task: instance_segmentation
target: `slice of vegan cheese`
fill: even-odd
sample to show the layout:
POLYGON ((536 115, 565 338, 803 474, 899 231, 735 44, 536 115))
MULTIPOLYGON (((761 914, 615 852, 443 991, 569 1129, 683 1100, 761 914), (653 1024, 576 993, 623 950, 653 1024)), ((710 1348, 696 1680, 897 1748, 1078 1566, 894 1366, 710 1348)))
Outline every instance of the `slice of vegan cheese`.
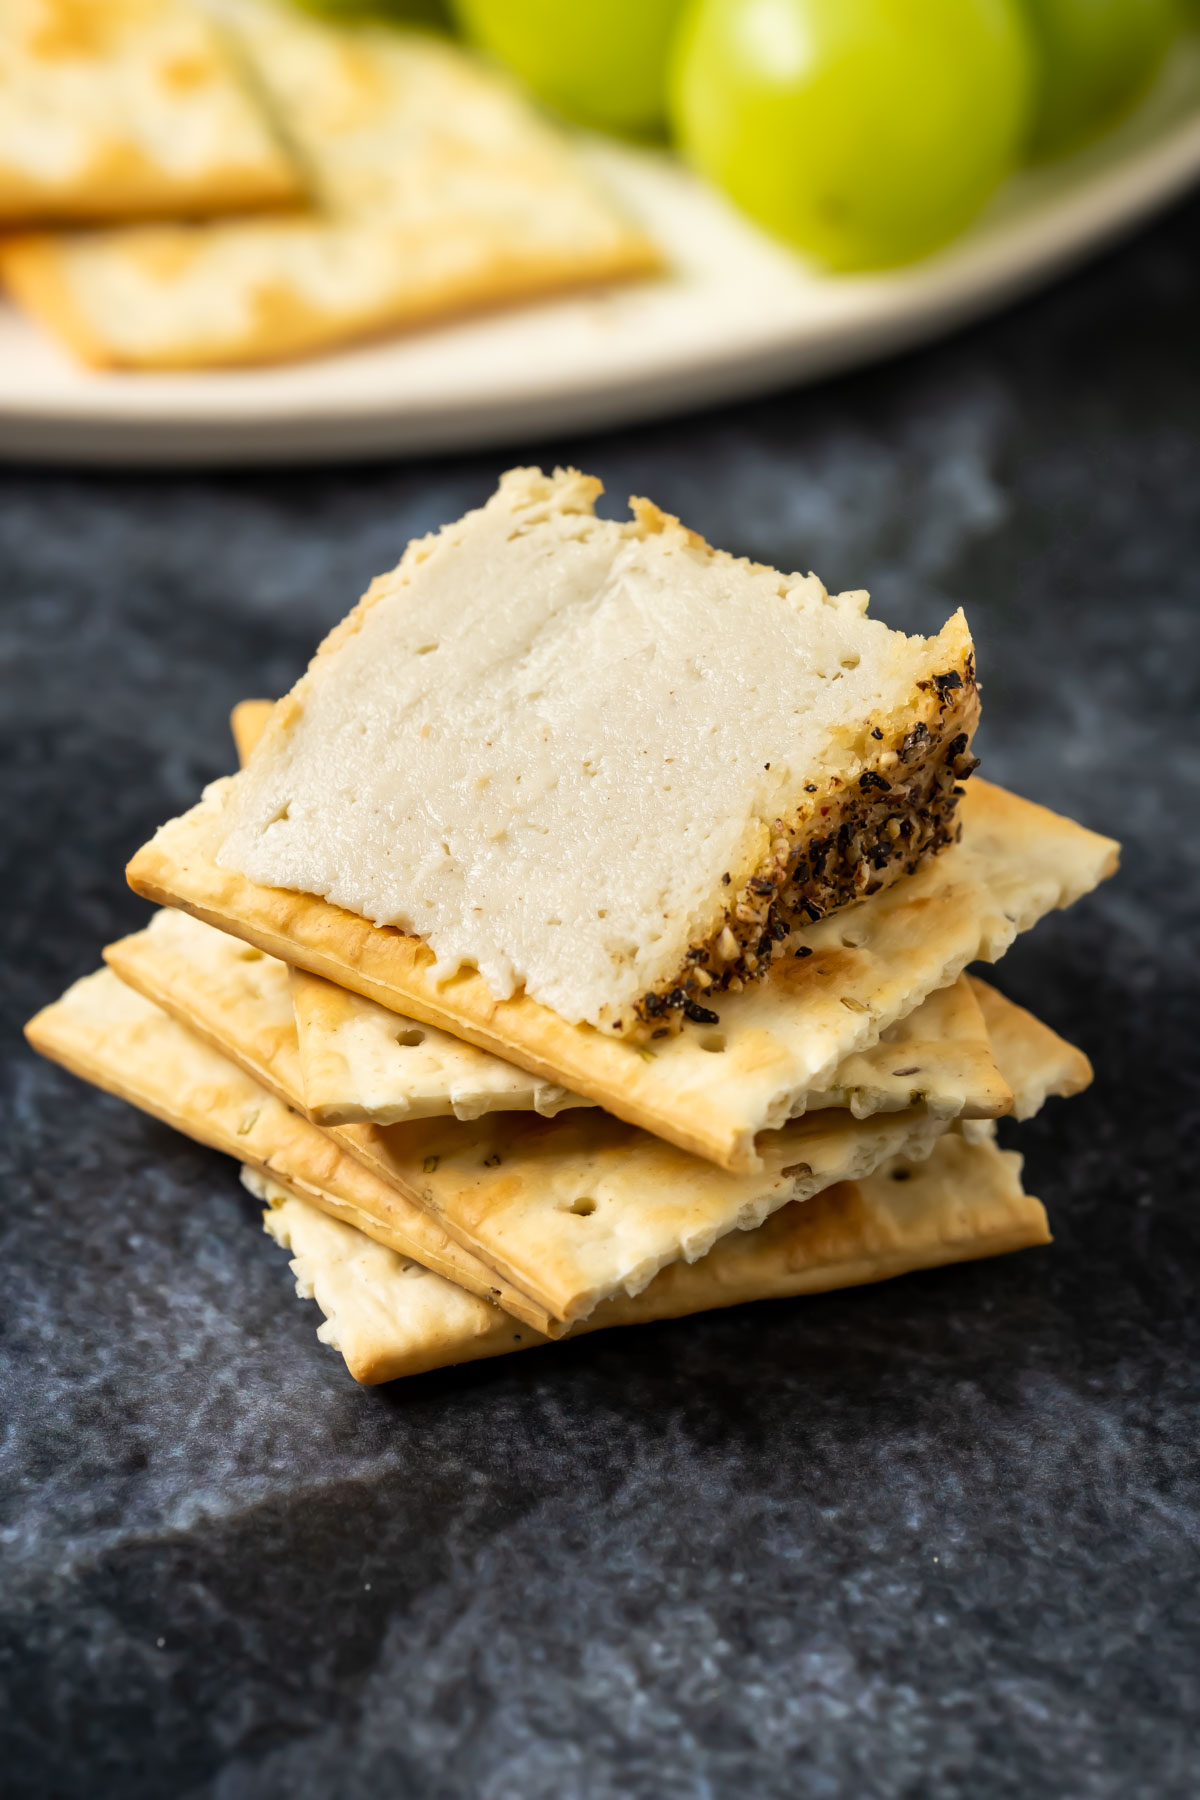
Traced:
POLYGON ((522 991, 567 1021, 623 1030, 638 1020, 660 1032, 681 1015, 714 1024, 713 996, 763 975, 796 929, 890 883, 951 841, 977 708, 971 639, 960 613, 933 639, 911 638, 867 617, 864 593, 830 596, 814 576, 787 575, 722 554, 641 500, 626 524, 595 517, 599 483, 576 473, 515 470, 485 507, 410 548, 323 645, 308 672, 276 709, 247 767, 231 783, 219 863, 265 885, 321 895, 344 909, 427 941, 442 979, 475 967, 498 1000, 522 991))

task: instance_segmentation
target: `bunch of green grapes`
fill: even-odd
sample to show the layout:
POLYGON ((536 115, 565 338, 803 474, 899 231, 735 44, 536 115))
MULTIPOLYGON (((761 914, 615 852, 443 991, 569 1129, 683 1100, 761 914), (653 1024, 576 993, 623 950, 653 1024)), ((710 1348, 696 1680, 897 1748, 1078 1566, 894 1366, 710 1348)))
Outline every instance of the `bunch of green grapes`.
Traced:
MULTIPOLYGON (((1200 0, 447 0, 455 23, 469 41, 508 67, 541 99, 573 122, 641 138, 669 134, 688 159, 767 229, 834 269, 864 269, 903 263, 936 248, 961 230, 1015 166, 1072 150, 1111 125, 1148 87, 1187 11, 1200 22, 1200 0)), ((428 18, 442 0, 303 0, 317 9, 428 18)))

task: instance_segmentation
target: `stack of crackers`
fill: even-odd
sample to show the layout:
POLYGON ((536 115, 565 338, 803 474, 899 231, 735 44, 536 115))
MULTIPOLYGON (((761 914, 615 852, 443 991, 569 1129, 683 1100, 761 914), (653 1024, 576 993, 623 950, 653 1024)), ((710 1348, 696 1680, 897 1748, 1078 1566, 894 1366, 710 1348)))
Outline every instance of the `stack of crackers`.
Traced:
MULTIPOLYGON (((1049 1242, 1045 1210, 1021 1188, 1021 1156, 996 1146, 996 1119, 1031 1117, 1050 1097, 1075 1095, 1092 1079, 1087 1057, 966 967, 998 959, 1022 931, 1084 895, 1117 867, 1113 841, 967 774, 975 676, 964 625, 932 641, 888 637, 935 672, 910 695, 932 726, 872 703, 855 754, 841 747, 838 777, 794 783, 819 817, 848 806, 840 831, 815 840, 812 822, 775 818, 773 898, 756 862, 709 934, 724 962, 693 932, 684 976, 619 1017, 577 1018, 537 997, 533 964, 501 994, 464 955, 295 885, 267 885, 233 864, 231 823, 278 767, 286 770, 293 802, 275 811, 262 841, 278 846, 306 828, 301 751, 333 698, 350 701, 353 736, 381 729, 370 756, 400 783, 415 754, 413 680, 435 698, 449 692, 395 651, 404 705, 380 727, 380 701, 356 722, 346 648, 375 655, 389 626, 427 635, 429 605, 443 608, 445 651, 457 625, 444 596, 455 584, 470 644, 492 608, 507 622, 529 595, 510 586, 511 570, 563 562, 588 629, 615 592, 659 609, 649 627, 663 659, 684 588, 706 582, 804 640, 831 616, 848 631, 866 597, 828 597, 817 583, 724 558, 643 501, 632 525, 607 525, 588 510, 598 484, 528 472, 508 477, 490 506, 416 545, 331 637, 298 687, 283 702, 245 701, 232 720, 244 772, 214 786, 134 857, 127 878, 162 910, 26 1028, 36 1050, 237 1161, 274 1240, 291 1251, 298 1289, 326 1315, 319 1334, 366 1384, 533 1346, 569 1334, 855 1285, 1049 1242), (949 758, 948 826, 920 845, 902 773, 949 758), (874 820, 894 859, 868 847, 824 907, 812 899, 818 849, 828 883, 838 844, 858 855, 874 820), (458 573, 485 528, 499 533, 479 616, 458 573), (572 562, 580 547, 613 559, 585 601, 572 562), (729 924, 755 915, 753 947, 729 949, 729 924), (939 672, 953 641, 960 662, 939 672)), ((487 683, 477 672, 440 715, 446 758, 487 683)), ((449 821, 450 794, 434 828, 457 846, 469 843, 474 813, 449 821)), ((352 865, 350 824, 327 816, 343 872, 352 865)), ((385 853, 396 829, 380 810, 362 829, 385 853)), ((656 679, 631 650, 628 668, 650 707, 656 679)), ((345 783, 353 751, 317 737, 345 783)), ((541 625, 531 631, 544 691, 550 650, 541 625)), ((828 681, 851 686, 855 657, 845 655, 828 681)), ((601 759, 609 708, 599 707, 594 750, 601 759)), ((688 752, 682 727, 667 762, 688 752)))
POLYGON ((6 0, 0 11, 0 233, 0 274, 15 299, 59 341, 93 367, 162 370, 260 363, 317 352, 359 338, 581 285, 645 274, 659 267, 658 251, 577 166, 566 143, 504 80, 446 41, 381 25, 331 25, 306 16, 287 0, 6 0))

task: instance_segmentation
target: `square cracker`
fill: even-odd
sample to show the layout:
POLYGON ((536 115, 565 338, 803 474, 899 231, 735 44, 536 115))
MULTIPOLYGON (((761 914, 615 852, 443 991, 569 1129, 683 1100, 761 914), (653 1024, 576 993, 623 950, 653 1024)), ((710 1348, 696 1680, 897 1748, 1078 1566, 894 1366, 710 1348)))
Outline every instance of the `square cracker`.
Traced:
POLYGON ((450 43, 380 24, 328 25, 279 0, 214 0, 315 188, 316 211, 298 218, 136 228, 20 239, 0 247, 0 269, 20 303, 86 361, 99 366, 163 370, 260 363, 319 352, 361 337, 572 287, 650 273, 661 266, 658 251, 589 180, 561 138, 505 80, 450 43))
POLYGON ((367 1123, 386 1125, 427 1117, 451 1115, 466 1122, 492 1111, 532 1111, 550 1118, 569 1108, 595 1104, 430 1025, 418 1025, 304 970, 290 971, 305 1110, 320 1125, 367 1123))
POLYGON ((1025 1009, 1018 1006, 981 979, 973 976, 967 977, 981 1010, 997 1064, 1013 1093, 1012 1117, 1022 1122, 1036 1115, 1048 1097, 1070 1097, 1086 1089, 1093 1079, 1092 1065, 1086 1055, 1025 1009))
MULTIPOLYGON (((640 1291, 661 1267, 680 1256, 694 1261, 728 1230, 751 1228, 788 1200, 806 1198, 835 1181, 867 1174, 888 1155, 924 1156, 947 1122, 918 1112, 889 1113, 859 1122, 848 1112, 816 1113, 773 1134, 760 1170, 731 1174, 593 1108, 545 1119, 529 1114, 492 1114, 471 1123, 441 1118, 388 1127, 357 1125, 330 1128, 325 1135, 365 1164, 391 1189, 427 1210, 450 1236, 563 1324, 587 1315, 608 1293, 640 1291)), ((109 947, 105 956, 124 980, 293 1104, 299 1104, 294 1037, 281 1058, 283 1003, 263 1004, 263 963, 251 964, 252 980, 242 978, 245 951, 239 941, 168 913, 149 931, 109 947)))
POLYGON ((440 1230, 437 1223, 233 1063, 105 969, 81 980, 27 1024, 26 1034, 33 1048, 90 1082, 126 1100, 191 1137, 281 1179, 351 1224, 362 1224, 395 1249, 470 1291, 503 1300, 505 1307, 543 1329, 554 1329, 548 1316, 440 1230))
MULTIPOLYGON (((329 1125, 355 1122, 385 1125, 451 1114, 465 1121, 489 1112, 532 1111, 550 1117, 572 1106, 593 1104, 430 1026, 420 1025, 317 976, 293 969, 291 977, 305 1109, 317 1124, 329 1125)), ((995 1065, 980 1005, 963 976, 883 1033, 877 1044, 844 1060, 827 1088, 807 1095, 804 1111, 845 1107, 857 1117, 921 1106, 937 1117, 995 1118, 1011 1107, 1011 1092, 995 1065)))
MULTIPOLYGON (((915 1169, 898 1163, 859 1182, 838 1184, 804 1204, 784 1207, 756 1231, 723 1238, 700 1262, 669 1266, 635 1299, 616 1298, 601 1305, 575 1333, 666 1318, 753 1301, 862 1285, 920 1269, 1004 1253, 1050 1241, 1044 1208, 1020 1188, 1021 1157, 947 1132, 915 1169)), ((280 1185, 251 1172, 246 1185, 268 1204, 265 1228, 291 1255, 299 1294, 315 1299, 326 1317, 317 1335, 341 1352, 354 1379, 369 1384, 535 1346, 545 1340, 483 1303, 363 1236, 280 1185)))
POLYGON ((881 1113, 860 1121, 844 1110, 809 1115, 775 1132, 756 1172, 725 1171, 598 1109, 569 1111, 550 1121, 531 1114, 490 1114, 467 1126, 451 1120, 425 1120, 407 1126, 354 1128, 365 1134, 360 1153, 376 1173, 420 1199, 447 1231, 567 1324, 584 1319, 605 1299, 620 1293, 635 1297, 668 1263, 695 1262, 729 1232, 752 1230, 789 1201, 806 1201, 837 1181, 860 1179, 892 1155, 920 1161, 947 1125, 921 1112, 881 1113))
POLYGON ((126 874, 135 891, 162 905, 179 907, 268 952, 418 1021, 431 1024, 597 1102, 608 1111, 731 1171, 763 1168, 758 1136, 782 1126, 812 1091, 828 1086, 837 1067, 976 960, 996 961, 1017 935, 1053 909, 1071 904, 1115 870, 1116 843, 975 777, 961 802, 962 841, 895 885, 809 928, 801 935, 810 954, 778 964, 767 981, 721 998, 719 1027, 690 1028, 657 1044, 641 1045, 568 1023, 524 995, 497 1003, 480 977, 465 969, 444 983, 433 979, 434 957, 421 940, 368 922, 315 896, 258 885, 216 863, 228 783, 214 783, 194 809, 164 826, 132 860, 126 874))
POLYGON ((202 9, 179 0, 6 0, 0 11, 0 219, 5 225, 226 213, 295 203, 304 197, 300 176, 247 87, 226 43, 202 9))

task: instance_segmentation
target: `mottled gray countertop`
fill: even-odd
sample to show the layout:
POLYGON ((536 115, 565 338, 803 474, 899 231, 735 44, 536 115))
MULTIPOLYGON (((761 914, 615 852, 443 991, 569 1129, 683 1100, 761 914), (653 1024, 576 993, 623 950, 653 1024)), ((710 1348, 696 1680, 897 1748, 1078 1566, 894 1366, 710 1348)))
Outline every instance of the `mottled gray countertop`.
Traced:
POLYGON ((12 1796, 547 1800, 788 1800, 793 1796, 1193 1796, 1200 1787, 1200 1508, 1196 1294, 1200 939, 1200 205, 1193 203, 1070 284, 937 349, 829 386, 634 433, 423 465, 209 476, 0 473, 6 813, 4 1227, 0 1789, 12 1796), (1000 967, 1000 985, 1086 1047, 1099 1071, 1092 1092, 1016 1132, 1057 1234, 1054 1248, 851 1293, 630 1331, 367 1393, 351 1385, 227 1164, 27 1054, 17 1027, 146 914, 120 873, 134 847, 232 761, 225 716, 237 698, 284 689, 325 629, 407 540, 479 500, 516 457, 576 461, 606 479, 613 503, 646 491, 725 546, 871 590, 890 622, 929 629, 964 601, 980 647, 985 772, 1126 840, 1125 872, 1101 893, 1022 940, 1000 967))

